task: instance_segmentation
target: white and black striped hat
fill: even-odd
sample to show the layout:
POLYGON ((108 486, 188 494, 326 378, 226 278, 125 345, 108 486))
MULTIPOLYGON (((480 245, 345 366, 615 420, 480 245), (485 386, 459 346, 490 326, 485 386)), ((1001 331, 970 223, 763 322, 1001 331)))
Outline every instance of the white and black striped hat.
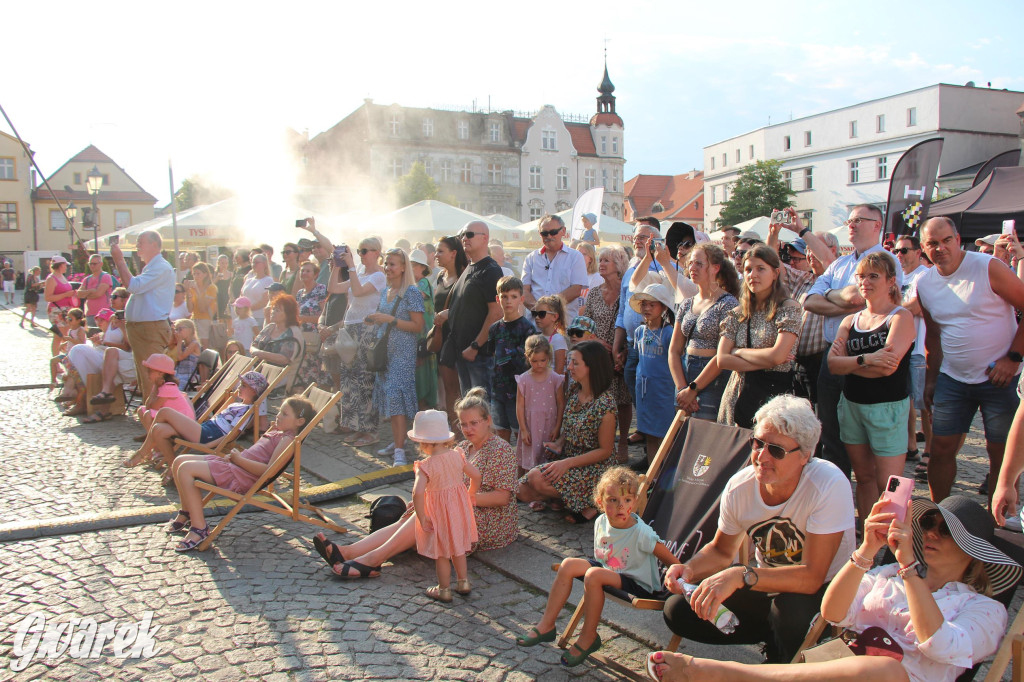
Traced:
POLYGON ((1015 586, 1019 582, 1024 571, 1020 562, 1024 559, 1023 550, 994 535, 995 525, 991 515, 981 506, 965 496, 950 496, 937 504, 927 499, 915 498, 912 502, 913 540, 916 557, 923 562, 922 532, 919 523, 922 516, 933 510, 938 510, 957 545, 970 556, 982 562, 992 588, 993 595, 997 595, 1015 586))

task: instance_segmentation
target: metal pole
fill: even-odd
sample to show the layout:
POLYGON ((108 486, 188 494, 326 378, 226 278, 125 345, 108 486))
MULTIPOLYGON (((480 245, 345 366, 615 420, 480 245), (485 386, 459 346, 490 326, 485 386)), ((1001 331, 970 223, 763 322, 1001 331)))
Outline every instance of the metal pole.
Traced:
POLYGON ((92 193, 92 214, 94 237, 94 251, 99 256, 98 239, 99 222, 98 217, 97 200, 98 192, 96 193, 92 193))
POLYGON ((177 266, 179 249, 178 244, 178 234, 176 216, 176 210, 175 193, 171 161, 169 158, 168 163, 169 181, 171 202, 172 224, 174 244, 174 252, 172 260, 177 273, 177 266))

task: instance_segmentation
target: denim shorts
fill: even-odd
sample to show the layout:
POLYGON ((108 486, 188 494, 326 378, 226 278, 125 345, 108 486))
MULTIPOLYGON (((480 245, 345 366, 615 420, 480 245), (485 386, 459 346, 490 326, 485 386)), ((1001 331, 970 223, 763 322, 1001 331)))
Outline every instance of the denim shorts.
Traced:
POLYGON ((849 401, 841 395, 838 408, 840 439, 844 444, 859 445, 867 444, 875 456, 890 457, 904 455, 907 451, 907 424, 909 405, 909 397, 896 401, 871 404, 862 404, 849 401))
POLYGON ((502 430, 519 431, 519 425, 516 410, 516 397, 506 398, 500 398, 492 394, 490 403, 493 422, 495 430, 502 430))
POLYGON ((986 440, 995 443, 1004 443, 1019 403, 1015 381, 1005 388, 994 387, 989 380, 979 384, 968 384, 955 380, 940 371, 936 384, 933 402, 932 429, 934 436, 948 436, 968 433, 975 414, 981 408, 986 440))
POLYGON ((910 359, 909 386, 909 395, 913 401, 915 409, 922 409, 924 406, 924 388, 926 373, 925 358, 923 355, 911 354, 910 359))
POLYGON ((225 433, 214 420, 209 420, 202 423, 201 428, 200 443, 205 444, 223 437, 225 433))

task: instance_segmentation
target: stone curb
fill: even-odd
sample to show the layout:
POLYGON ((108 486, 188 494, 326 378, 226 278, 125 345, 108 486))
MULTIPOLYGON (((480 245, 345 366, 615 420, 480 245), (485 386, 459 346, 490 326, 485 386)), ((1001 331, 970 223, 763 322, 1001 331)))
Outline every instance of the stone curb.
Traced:
MULTIPOLYGON (((0 543, 108 529, 157 523, 165 520, 178 509, 177 505, 165 505, 137 507, 94 513, 53 518, 40 521, 14 522, 0 525, 0 543)), ((414 475, 412 465, 383 469, 302 490, 301 500, 316 504, 361 493, 366 490, 411 479, 414 475)), ((219 516, 224 514, 236 504, 230 499, 216 499, 206 506, 208 516, 219 516)), ((263 511, 256 507, 248 506, 241 513, 263 511)))

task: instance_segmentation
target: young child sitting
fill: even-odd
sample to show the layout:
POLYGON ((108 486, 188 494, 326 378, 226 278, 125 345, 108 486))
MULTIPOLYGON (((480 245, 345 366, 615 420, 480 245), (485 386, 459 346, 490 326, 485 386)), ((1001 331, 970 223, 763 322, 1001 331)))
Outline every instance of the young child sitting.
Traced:
MULTIPOLYGON (((167 354, 153 354, 141 364, 148 369, 152 389, 144 404, 138 408, 136 413, 147 434, 150 429, 159 410, 165 407, 176 411, 190 418, 195 420, 195 413, 191 402, 186 395, 182 393, 175 382, 174 367, 174 362, 167 354)), ((136 441, 144 441, 146 435, 142 435, 136 441)))
POLYGON ((595 519, 594 536, 594 559, 567 558, 562 561, 549 595, 547 606, 541 619, 528 636, 516 638, 517 644, 523 648, 555 640, 557 616, 570 596, 574 578, 584 577, 584 623, 577 640, 561 658, 561 664, 570 667, 578 665, 601 647, 601 641, 597 629, 604 603, 604 587, 609 586, 643 598, 651 598, 660 585, 658 560, 667 566, 680 563, 654 531, 635 514, 639 484, 639 476, 627 467, 616 466, 605 471, 595 487, 594 498, 597 508, 604 512, 595 519))
POLYGON ((87 331, 85 327, 85 314, 80 308, 73 308, 67 311, 65 319, 56 324, 64 339, 60 345, 60 353, 50 359, 51 388, 58 388, 58 375, 62 372, 61 368, 66 366, 65 358, 73 346, 86 343, 87 339, 87 331))
POLYGON ((198 364, 198 360, 202 349, 196 337, 196 327, 194 321, 187 319, 182 319, 174 322, 174 328, 176 340, 176 365, 175 374, 179 389, 184 391, 198 364))
POLYGON ((518 433, 520 426, 517 416, 517 398, 516 377, 527 370, 527 361, 523 350, 526 339, 536 333, 534 327, 522 314, 523 283, 515 276, 504 276, 497 283, 497 300, 503 310, 503 318, 491 325, 488 332, 487 353, 494 356, 494 369, 491 378, 491 411, 497 435, 510 443, 512 432, 518 433))
POLYGON ((457 582, 455 592, 464 595, 469 594, 471 587, 468 579, 466 555, 479 538, 471 500, 480 487, 482 478, 480 471, 465 459, 465 452, 448 447, 456 435, 450 431, 446 413, 435 410, 417 412, 412 430, 408 430, 408 438, 419 444, 420 453, 428 458, 414 463, 416 473, 413 491, 413 502, 416 516, 415 531, 417 552, 422 556, 435 560, 438 583, 425 592, 430 598, 447 603, 452 601, 451 576, 451 563, 455 566, 457 582), (463 477, 469 477, 470 485, 467 491, 463 477))

